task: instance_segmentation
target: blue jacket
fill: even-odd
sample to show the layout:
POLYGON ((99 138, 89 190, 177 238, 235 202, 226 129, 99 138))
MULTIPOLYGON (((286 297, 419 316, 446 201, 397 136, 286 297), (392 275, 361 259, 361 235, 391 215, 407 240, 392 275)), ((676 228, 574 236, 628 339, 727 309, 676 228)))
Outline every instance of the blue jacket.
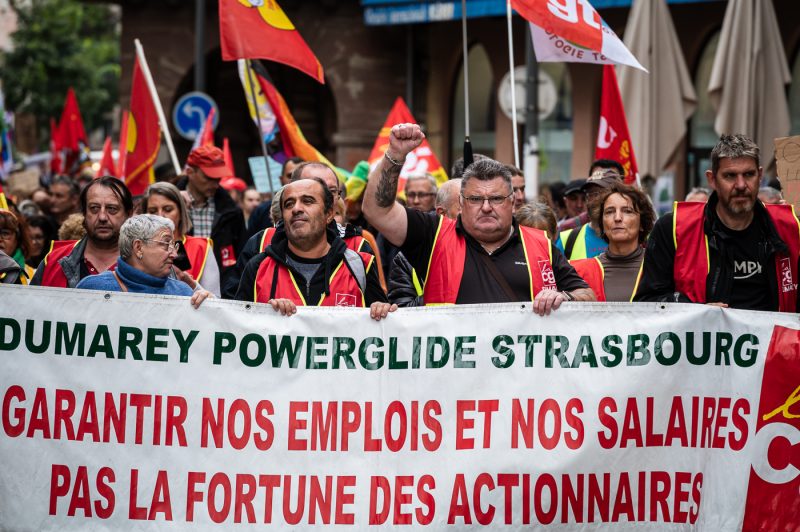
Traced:
MULTIPOLYGON (((152 276, 141 271, 128 264, 122 258, 118 258, 116 272, 129 292, 136 293, 167 295, 191 296, 194 292, 186 283, 168 277, 162 278, 152 276)), ((120 292, 122 290, 112 271, 107 271, 100 274, 86 277, 79 282, 76 288, 85 289, 120 292)))

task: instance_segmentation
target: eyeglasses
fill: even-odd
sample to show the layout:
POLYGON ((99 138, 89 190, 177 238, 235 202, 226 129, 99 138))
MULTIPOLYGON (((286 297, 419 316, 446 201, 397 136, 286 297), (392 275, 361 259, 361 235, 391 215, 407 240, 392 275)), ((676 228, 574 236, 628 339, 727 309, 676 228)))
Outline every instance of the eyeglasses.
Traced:
POLYGON ((167 252, 172 251, 179 252, 179 245, 177 241, 164 241, 152 239, 145 239, 145 241, 157 244, 163 248, 167 252))
POLYGON ((487 197, 479 196, 465 196, 461 193, 461 197, 470 205, 475 207, 479 207, 483 206, 484 202, 488 201, 491 206, 500 206, 513 195, 513 193, 505 196, 491 196, 487 197))
POLYGON ((406 194, 407 199, 414 201, 414 200, 423 199, 437 195, 435 192, 410 192, 406 194))

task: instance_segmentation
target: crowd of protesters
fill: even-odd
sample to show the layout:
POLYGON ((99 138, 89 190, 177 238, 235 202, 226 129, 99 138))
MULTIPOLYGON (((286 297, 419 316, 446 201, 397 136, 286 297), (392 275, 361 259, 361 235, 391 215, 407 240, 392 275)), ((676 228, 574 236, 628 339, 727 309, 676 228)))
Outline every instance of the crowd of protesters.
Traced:
POLYGON ((210 296, 266 303, 287 316, 303 305, 369 307, 372 319, 382 319, 399 306, 528 302, 535 313, 547 315, 569 301, 635 301, 690 302, 753 310, 796 311, 800 230, 792 208, 784 202, 777 179, 764 184, 759 147, 743 135, 724 135, 712 151, 707 188, 695 188, 668 214, 658 219, 649 198, 638 186, 625 184, 625 171, 617 161, 596 160, 582 177, 547 187, 539 198, 526 197, 523 171, 476 153, 471 162, 458 159, 444 185, 428 174, 409 176, 398 191, 400 172, 407 157, 425 136, 416 124, 399 124, 392 128, 385 155, 374 168, 360 162, 346 182, 327 164, 292 158, 285 161, 280 178, 283 187, 270 199, 228 172, 220 149, 207 145, 191 151, 182 175, 152 184, 142 197, 134 198, 120 180, 110 176, 89 180, 57 174, 27 197, 9 198, 7 209, 0 209, 0 281, 9 283, 188 296, 195 307, 210 296))

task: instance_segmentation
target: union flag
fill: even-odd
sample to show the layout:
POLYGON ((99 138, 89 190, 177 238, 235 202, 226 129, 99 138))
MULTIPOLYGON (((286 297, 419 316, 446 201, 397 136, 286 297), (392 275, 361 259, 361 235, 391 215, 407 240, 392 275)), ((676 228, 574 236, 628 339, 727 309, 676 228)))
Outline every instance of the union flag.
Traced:
POLYGON ((301 71, 324 84, 324 73, 319 61, 275 0, 219 0, 220 38, 223 60, 252 59, 259 58, 279 62, 301 71))
POLYGON ((148 186, 155 181, 153 167, 160 147, 161 137, 157 112, 137 57, 134 67, 129 111, 126 130, 123 134, 126 140, 125 145, 121 145, 121 149, 126 151, 123 170, 124 180, 133 196, 143 194, 148 186))
MULTIPOLYGON (((447 173, 432 150, 427 139, 423 139, 422 143, 406 157, 398 182, 398 193, 404 194, 405 180, 410 175, 429 173, 435 177, 439 186, 448 180, 447 173)), ((397 124, 404 123, 416 123, 414 117, 402 98, 398 96, 376 140, 368 159, 371 169, 376 166, 388 148, 389 144, 389 135, 392 127, 397 124)))
POLYGON ((611 159, 620 162, 625 170, 625 180, 627 184, 638 183, 638 169, 632 145, 624 109, 619 90, 614 65, 603 65, 603 76, 599 127, 595 155, 595 159, 611 159))
POLYGON ((96 178, 98 178, 106 175, 117 176, 117 172, 113 157, 113 152, 112 141, 110 137, 106 137, 103 148, 102 159, 101 157, 100 165, 96 174, 96 178))

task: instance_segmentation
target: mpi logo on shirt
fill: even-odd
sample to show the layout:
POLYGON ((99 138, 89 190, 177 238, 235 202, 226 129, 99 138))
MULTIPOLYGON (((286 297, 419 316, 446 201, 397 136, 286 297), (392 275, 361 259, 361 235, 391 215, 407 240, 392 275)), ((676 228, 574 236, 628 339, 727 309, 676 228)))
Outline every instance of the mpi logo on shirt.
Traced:
POLYGON ((734 279, 746 279, 758 274, 761 274, 762 270, 761 264, 755 261, 734 261, 734 279))

